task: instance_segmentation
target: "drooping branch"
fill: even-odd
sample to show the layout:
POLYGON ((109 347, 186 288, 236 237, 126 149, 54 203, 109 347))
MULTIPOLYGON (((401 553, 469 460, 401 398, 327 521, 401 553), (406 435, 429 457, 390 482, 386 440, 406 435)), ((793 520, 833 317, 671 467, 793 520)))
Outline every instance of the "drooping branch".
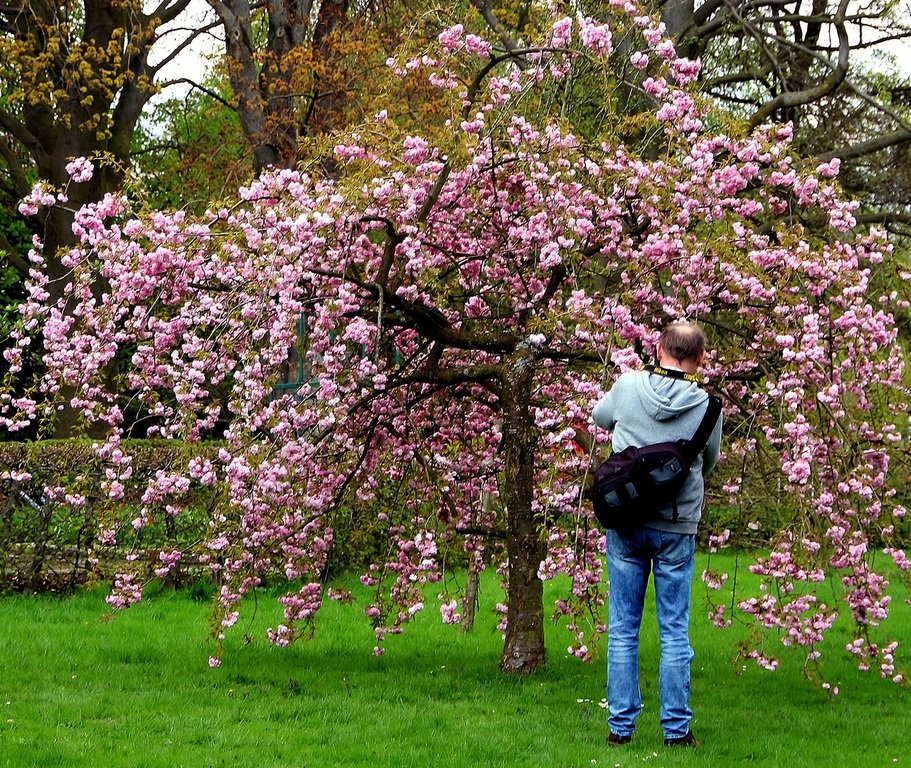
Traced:
MULTIPOLYGON (((532 52, 542 52, 546 49, 521 49, 511 45, 507 45, 507 53, 492 58, 475 76, 468 88, 462 111, 462 119, 468 119, 472 107, 475 103, 485 79, 495 68, 504 62, 511 61, 521 68, 525 67, 525 56, 532 52)), ((447 159, 439 173, 433 187, 424 202, 417 216, 417 222, 425 222, 451 174, 451 162, 447 159)), ((476 7, 482 8, 480 2, 476 2, 476 7)), ((489 4, 489 0, 485 0, 484 8, 489 4)))
MULTIPOLYGON (((552 53, 561 52, 561 49, 546 46, 518 48, 497 56, 492 56, 488 62, 478 71, 467 89, 462 111, 462 119, 468 119, 485 80, 489 74, 501 64, 508 61, 519 64, 526 55, 533 53, 552 53)), ((569 51, 562 51, 568 53, 569 51)))

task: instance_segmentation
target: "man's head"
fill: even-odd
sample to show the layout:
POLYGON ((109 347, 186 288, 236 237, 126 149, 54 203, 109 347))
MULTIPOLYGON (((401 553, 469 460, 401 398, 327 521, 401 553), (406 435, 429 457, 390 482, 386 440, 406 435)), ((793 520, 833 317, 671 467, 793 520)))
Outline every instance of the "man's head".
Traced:
POLYGON ((662 332, 659 340, 658 351, 658 360, 661 365, 672 365, 688 372, 694 372, 705 358, 706 338, 702 330, 693 323, 680 321, 667 326, 662 332))

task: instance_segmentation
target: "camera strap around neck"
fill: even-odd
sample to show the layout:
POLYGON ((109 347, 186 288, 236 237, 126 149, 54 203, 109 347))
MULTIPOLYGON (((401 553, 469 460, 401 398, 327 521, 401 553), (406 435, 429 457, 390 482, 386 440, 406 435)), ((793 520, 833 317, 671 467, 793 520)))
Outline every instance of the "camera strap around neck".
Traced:
POLYGON ((644 370, 657 375, 672 378, 679 379, 695 383, 701 385, 702 381, 701 377, 695 373, 688 373, 675 369, 665 368, 656 364, 649 364, 644 367, 644 370))

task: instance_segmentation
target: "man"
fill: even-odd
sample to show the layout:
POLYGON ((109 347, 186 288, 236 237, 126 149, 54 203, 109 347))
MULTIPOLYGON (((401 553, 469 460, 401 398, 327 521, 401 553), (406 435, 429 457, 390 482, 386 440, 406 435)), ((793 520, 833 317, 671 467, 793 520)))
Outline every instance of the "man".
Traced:
MULTIPOLYGON (((697 456, 676 501, 677 520, 673 520, 674 504, 655 510, 654 517, 632 531, 607 530, 607 561, 610 586, 607 699, 610 713, 608 744, 618 745, 630 742, 642 704, 638 678, 639 633, 649 572, 653 571, 661 651, 659 675, 660 717, 666 746, 698 746, 690 727, 693 714, 689 705, 692 652, 688 632, 696 534, 704 499, 704 477, 714 468, 720 450, 721 424, 720 416, 702 452, 697 456)), ((704 361, 706 341, 703 331, 693 323, 677 322, 663 329, 657 350, 658 372, 640 371, 624 373, 594 409, 593 418, 597 425, 612 430, 613 449, 618 452, 631 445, 639 446, 693 436, 707 410, 708 394, 698 386, 694 374, 704 361)))

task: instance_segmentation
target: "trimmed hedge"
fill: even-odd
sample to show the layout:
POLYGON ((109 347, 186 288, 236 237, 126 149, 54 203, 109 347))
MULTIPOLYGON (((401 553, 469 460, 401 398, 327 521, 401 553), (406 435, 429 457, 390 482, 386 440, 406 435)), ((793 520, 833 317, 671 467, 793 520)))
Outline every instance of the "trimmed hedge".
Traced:
MULTIPOLYGON (((70 590, 97 575, 107 577, 110 563, 96 561, 97 532, 103 515, 110 515, 111 502, 100 492, 105 470, 93 449, 93 441, 71 439, 21 443, 0 441, 0 589, 31 592, 70 590), (46 488, 65 489, 61 498, 47 498, 46 488), (84 497, 84 503, 70 503, 74 495, 84 497)), ((124 440, 124 449, 133 456, 132 499, 129 494, 118 510, 121 519, 127 520, 145 481, 159 470, 186 463, 189 453, 216 452, 219 444, 189 446, 175 441, 124 440)), ((211 489, 207 496, 192 501, 191 510, 177 518, 166 516, 161 527, 143 529, 132 542, 124 544, 135 552, 157 554, 158 548, 200 539, 206 534, 208 518, 207 509, 213 501, 211 489)))

